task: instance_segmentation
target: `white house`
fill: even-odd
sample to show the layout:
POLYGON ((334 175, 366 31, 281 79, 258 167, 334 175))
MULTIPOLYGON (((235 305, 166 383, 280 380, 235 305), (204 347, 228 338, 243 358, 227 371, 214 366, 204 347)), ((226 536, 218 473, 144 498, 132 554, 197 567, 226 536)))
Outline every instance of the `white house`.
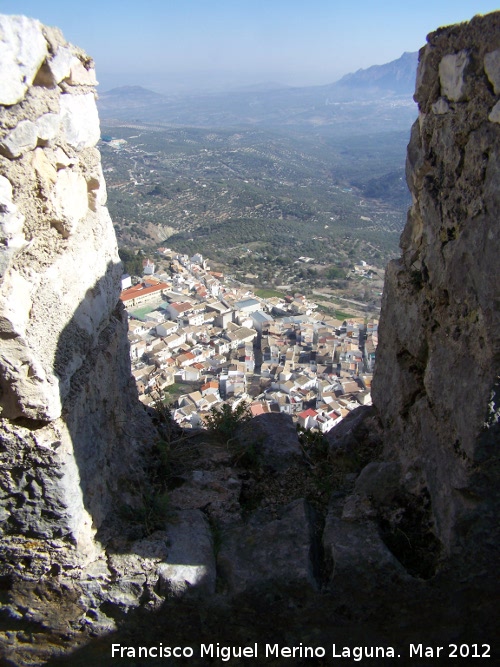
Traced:
POLYGON ((186 337, 185 333, 181 331, 182 332, 177 332, 165 337, 164 341, 171 350, 181 345, 186 342, 186 337))
POLYGON ((155 269, 155 265, 153 261, 149 259, 145 259, 144 261, 143 259, 143 274, 146 275, 150 275, 154 274, 155 269))
POLYGON ((131 276, 128 274, 123 274, 121 280, 121 289, 124 290, 130 287, 131 287, 132 283, 131 280, 131 276))
POLYGON ((243 394, 246 390, 246 380, 245 373, 240 371, 229 371, 226 373, 222 373, 219 377, 220 392, 222 396, 229 397, 227 396, 233 395, 237 396, 243 394))
POLYGON ((243 343, 247 343, 252 342, 257 335, 257 332, 253 329, 248 328, 244 327, 240 327, 233 331, 226 331, 225 336, 230 342, 231 349, 235 349, 243 343))
POLYGON ((327 412, 322 410, 323 411, 318 411, 316 418, 316 423, 317 427, 322 433, 326 433, 334 427, 338 423, 342 420, 342 416, 338 413, 334 411, 327 412))
POLYGON ((159 324, 165 320, 165 315, 164 311, 160 311, 156 310, 149 313, 147 316, 149 320, 155 322, 159 324))
POLYGON ((205 319, 204 315, 205 311, 204 307, 202 308, 195 308, 192 313, 187 316, 187 319, 189 326, 199 326, 203 324, 205 319))
POLYGON ((305 375, 298 375, 294 380, 294 386, 300 389, 311 389, 315 387, 317 381, 316 377, 308 377, 305 375))
POLYGON ((191 366, 186 366, 184 370, 184 378, 185 382, 197 382, 200 378, 200 373, 199 369, 191 366))
POLYGON ((237 302, 234 305, 235 309, 244 313, 252 313, 259 310, 262 310, 262 304, 257 300, 252 298, 248 298, 237 302))
POLYGON ((173 321, 169 322, 165 322, 158 324, 155 328, 157 335, 161 337, 167 337, 178 331, 179 327, 178 323, 173 321))
POLYGON ((317 425, 316 417, 318 416, 318 412, 310 408, 298 414, 298 421, 299 425, 306 429, 310 429, 316 427, 317 425))
POLYGON ((263 324, 267 324, 273 322, 273 318, 268 314, 262 311, 256 311, 249 314, 253 324, 253 328, 260 334, 262 333, 262 328, 263 324))
POLYGON ((137 360, 141 358, 146 351, 146 341, 140 338, 138 338, 130 341, 130 354, 131 360, 137 360))

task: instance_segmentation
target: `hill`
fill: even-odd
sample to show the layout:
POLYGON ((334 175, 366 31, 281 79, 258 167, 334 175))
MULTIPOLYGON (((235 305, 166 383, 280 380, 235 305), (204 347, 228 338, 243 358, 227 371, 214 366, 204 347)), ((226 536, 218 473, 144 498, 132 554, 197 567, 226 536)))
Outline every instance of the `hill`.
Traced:
POLYGON ((115 109, 134 109, 146 107, 151 105, 165 103, 166 98, 162 95, 138 85, 134 86, 124 86, 112 89, 99 95, 98 106, 100 111, 104 112, 107 110, 112 113, 115 109))

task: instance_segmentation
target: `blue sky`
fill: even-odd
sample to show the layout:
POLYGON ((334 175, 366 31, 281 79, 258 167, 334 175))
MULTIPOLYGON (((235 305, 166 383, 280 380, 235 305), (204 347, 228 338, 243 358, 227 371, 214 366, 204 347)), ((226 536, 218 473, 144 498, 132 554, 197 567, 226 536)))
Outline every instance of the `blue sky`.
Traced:
POLYGON ((244 84, 277 81, 292 85, 308 85, 334 82, 345 73, 396 59, 405 51, 415 51, 425 43, 426 34, 440 26, 467 20, 477 13, 486 13, 498 9, 498 0, 418 0, 408 3, 403 0, 361 0, 355 1, 319 0, 81 0, 0 0, 0 13, 30 15, 48 24, 59 26, 68 40, 82 47, 95 58, 102 91, 118 84, 141 84, 161 90, 240 83, 244 84))

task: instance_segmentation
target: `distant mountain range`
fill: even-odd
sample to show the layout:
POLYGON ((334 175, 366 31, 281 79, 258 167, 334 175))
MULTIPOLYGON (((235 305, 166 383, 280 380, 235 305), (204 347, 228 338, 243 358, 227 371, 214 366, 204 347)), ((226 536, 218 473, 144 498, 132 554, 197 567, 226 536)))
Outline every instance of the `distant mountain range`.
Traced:
POLYGON ((405 52, 400 58, 383 65, 375 65, 365 69, 361 69, 354 73, 347 74, 335 84, 332 85, 338 89, 344 88, 374 90, 390 92, 397 94, 413 94, 414 90, 418 60, 418 52, 405 52))
POLYGON ((240 125, 316 127, 335 126, 339 131, 358 132, 362 128, 367 131, 399 130, 408 127, 417 114, 412 98, 415 82, 418 53, 404 53, 399 59, 383 65, 376 65, 347 75, 335 83, 320 86, 292 87, 269 84, 242 88, 237 91, 218 93, 162 95, 139 86, 120 87, 100 94, 98 104, 101 118, 139 122, 208 127, 235 126, 240 125))

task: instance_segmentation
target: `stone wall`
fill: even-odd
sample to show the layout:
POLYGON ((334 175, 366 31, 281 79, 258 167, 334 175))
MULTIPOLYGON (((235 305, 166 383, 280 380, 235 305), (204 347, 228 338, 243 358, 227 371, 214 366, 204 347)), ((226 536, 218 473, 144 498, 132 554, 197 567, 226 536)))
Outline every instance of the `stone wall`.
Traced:
POLYGON ((414 201, 401 239, 402 257, 387 268, 372 397, 384 423, 386 449, 384 454, 401 462, 403 486, 414 496, 429 497, 434 529, 447 554, 460 552, 465 545, 488 541, 495 496, 498 481, 494 463, 498 445, 500 346, 500 231, 500 12, 484 17, 475 17, 470 23, 441 29, 430 35, 420 55, 415 98, 419 106, 419 116, 412 130, 407 159, 407 180, 414 201))
POLYGON ((97 144, 100 134, 94 87, 96 82, 93 61, 79 49, 65 42, 60 32, 29 18, 0 16, 0 263, 0 526, 4 547, 18 535, 26 538, 61 539, 77 544, 78 553, 91 555, 96 547, 93 535, 109 515, 114 501, 127 492, 120 489, 121 481, 140 473, 138 454, 142 442, 151 438, 151 428, 140 408, 131 382, 124 313, 119 303, 121 267, 112 223, 106 205, 106 191, 97 144))

